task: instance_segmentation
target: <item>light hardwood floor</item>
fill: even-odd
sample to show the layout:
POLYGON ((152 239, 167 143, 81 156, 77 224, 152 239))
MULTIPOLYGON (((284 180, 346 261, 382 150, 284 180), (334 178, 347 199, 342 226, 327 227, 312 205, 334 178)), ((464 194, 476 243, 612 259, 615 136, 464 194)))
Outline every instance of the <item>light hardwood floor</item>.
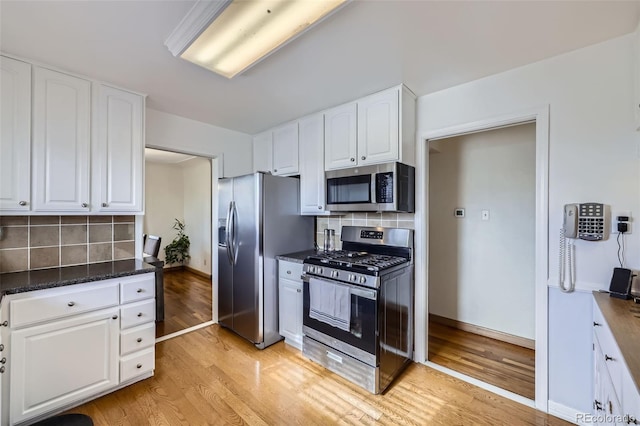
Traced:
POLYGON ((340 424, 433 425, 559 425, 568 423, 530 408, 498 396, 419 364, 411 364, 384 395, 372 395, 303 357, 300 352, 280 342, 262 351, 225 329, 214 325, 157 344, 156 376, 88 403, 70 411, 90 415, 96 425, 325 425, 340 424))
POLYGON ((435 363, 531 399, 535 399, 535 351, 529 349, 454 328, 430 321, 429 326, 429 360, 435 363))
POLYGON ((156 323, 156 337, 164 336, 212 320, 212 300, 211 279, 207 279, 186 270, 170 270, 164 272, 165 319, 156 323))

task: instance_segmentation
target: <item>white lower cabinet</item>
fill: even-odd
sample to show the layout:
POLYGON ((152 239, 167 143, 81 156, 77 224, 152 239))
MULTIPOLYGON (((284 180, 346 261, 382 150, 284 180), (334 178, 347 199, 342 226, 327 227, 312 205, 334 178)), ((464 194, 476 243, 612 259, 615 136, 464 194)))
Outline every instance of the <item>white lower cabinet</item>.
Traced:
POLYGON ((155 294, 149 290, 155 286, 155 273, 137 275, 21 293, 4 296, 0 305, 1 339, 2 373, 0 425, 35 421, 152 375, 155 367, 155 294))
POLYGON ((612 332, 604 316, 598 306, 597 302, 594 302, 593 314, 594 368, 594 391, 593 412, 595 424, 610 425, 640 424, 640 395, 612 332))
POLYGON ((279 260, 279 332, 285 339, 285 343, 295 347, 300 350, 302 349, 302 337, 303 293, 303 284, 301 278, 303 265, 300 263, 279 260))
POLYGON ((12 332, 11 340, 11 377, 10 392, 12 424, 43 414, 111 388, 118 384, 119 334, 118 309, 113 308, 90 313, 78 315, 66 320, 57 321, 12 332))

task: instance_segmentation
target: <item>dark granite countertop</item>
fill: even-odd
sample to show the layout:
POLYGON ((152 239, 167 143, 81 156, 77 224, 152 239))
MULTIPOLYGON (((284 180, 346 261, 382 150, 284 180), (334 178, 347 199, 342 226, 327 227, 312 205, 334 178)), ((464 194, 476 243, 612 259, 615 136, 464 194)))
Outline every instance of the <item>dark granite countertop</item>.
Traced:
POLYGON ((131 259, 72 266, 52 268, 19 272, 4 273, 0 274, 0 298, 5 295, 37 290, 90 282, 139 274, 155 271, 155 267, 137 259, 131 259))
POLYGON ((322 251, 320 250, 311 249, 287 254, 285 254, 276 256, 276 259, 286 261, 298 263, 303 263, 303 261, 307 256, 314 255, 322 251))

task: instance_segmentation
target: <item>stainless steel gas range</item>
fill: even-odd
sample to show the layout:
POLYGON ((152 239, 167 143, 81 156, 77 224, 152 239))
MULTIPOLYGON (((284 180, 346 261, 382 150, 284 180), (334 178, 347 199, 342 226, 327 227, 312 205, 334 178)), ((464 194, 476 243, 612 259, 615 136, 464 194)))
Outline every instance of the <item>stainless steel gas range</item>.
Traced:
POLYGON ((342 251, 324 252, 305 258, 303 266, 303 355, 375 394, 382 392, 413 358, 413 311, 414 287, 413 264, 413 231, 409 229, 346 226, 341 229, 342 251))

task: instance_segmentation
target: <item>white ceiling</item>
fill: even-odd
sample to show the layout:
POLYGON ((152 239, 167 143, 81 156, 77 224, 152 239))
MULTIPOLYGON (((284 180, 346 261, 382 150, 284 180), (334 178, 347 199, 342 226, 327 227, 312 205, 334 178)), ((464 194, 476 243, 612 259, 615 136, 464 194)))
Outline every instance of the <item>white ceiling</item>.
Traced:
POLYGON ((419 96, 503 71, 632 32, 640 19, 640 0, 628 1, 403 1, 355 0, 339 12, 241 75, 229 80, 172 56, 164 45, 165 39, 195 2, 159 0, 133 1, 54 1, 0 0, 0 50, 148 94, 147 105, 151 108, 242 132, 253 134, 275 125, 403 82, 419 96))

